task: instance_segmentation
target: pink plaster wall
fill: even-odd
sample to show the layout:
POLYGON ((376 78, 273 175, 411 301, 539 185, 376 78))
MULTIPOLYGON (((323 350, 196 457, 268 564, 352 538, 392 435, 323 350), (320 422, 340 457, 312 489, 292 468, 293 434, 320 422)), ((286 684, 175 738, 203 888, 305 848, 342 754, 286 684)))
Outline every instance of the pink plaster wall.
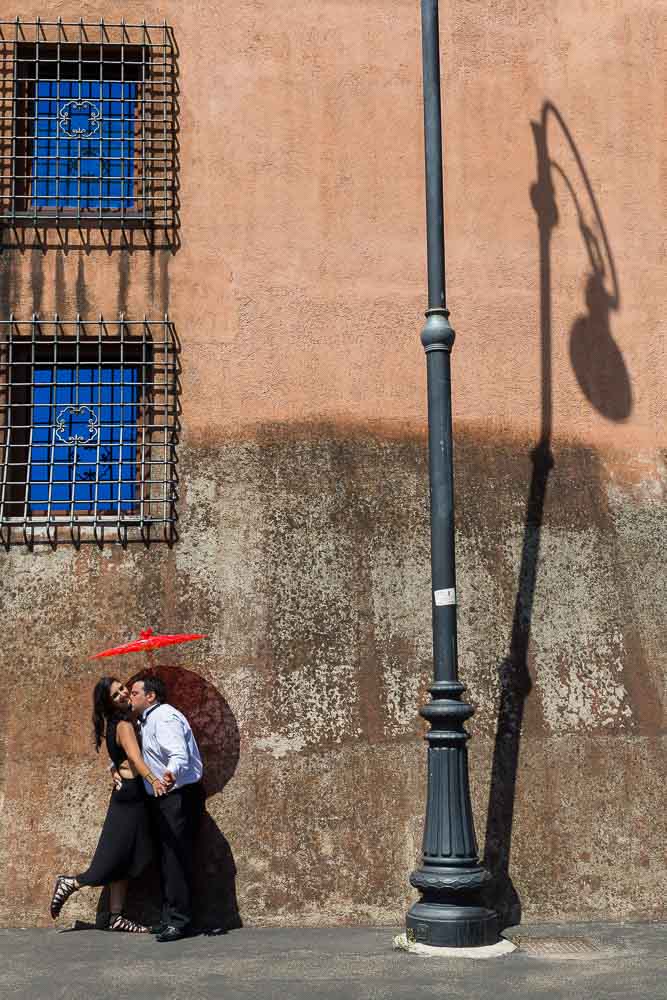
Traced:
MULTIPOLYGON (((20 4, 21 17, 167 19, 179 47, 181 245, 176 254, 12 251, 2 255, 3 309, 24 317, 63 305, 67 313, 172 316, 183 346, 182 538, 172 552, 74 551, 3 553, 3 699, 2 923, 44 923, 52 873, 92 849, 107 790, 88 741, 85 716, 95 672, 84 659, 92 651, 150 624, 170 630, 196 625, 215 639, 185 661, 219 690, 239 724, 241 756, 233 781, 208 805, 236 854, 243 919, 256 923, 399 922, 410 897, 407 879, 421 839, 424 752, 416 712, 429 676, 424 360, 418 336, 426 303, 419 23, 417 3, 332 0, 73 4, 20 4), (22 722, 39 718, 57 781, 22 722), (78 720, 62 732, 62 693, 78 720)), ((457 337, 453 365, 457 447, 462 672, 479 707, 472 769, 478 831, 483 841, 499 691, 496 666, 507 650, 519 568, 531 449, 548 429, 557 461, 549 489, 529 663, 534 690, 527 704, 511 863, 527 914, 538 919, 664 916, 664 811, 659 806, 664 772, 665 396, 665 230, 667 179, 664 70, 665 7, 653 0, 455 1, 441 4, 444 112, 448 300, 457 337), (539 176, 533 130, 550 101, 572 135, 590 190, 553 114, 546 128, 559 221, 551 233, 548 353, 538 223, 532 192, 539 176), (589 192, 599 206, 618 281, 615 289, 608 254, 593 305, 585 300, 592 267, 585 245, 605 247, 589 192)))

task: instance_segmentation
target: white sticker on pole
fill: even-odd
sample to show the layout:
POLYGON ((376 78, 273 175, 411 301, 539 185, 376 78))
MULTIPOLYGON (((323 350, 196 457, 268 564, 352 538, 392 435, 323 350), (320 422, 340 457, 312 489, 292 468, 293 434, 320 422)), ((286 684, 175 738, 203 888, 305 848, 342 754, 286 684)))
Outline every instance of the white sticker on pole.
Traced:
POLYGON ((436 606, 445 606, 454 605, 456 602, 456 593, 455 588, 449 588, 445 589, 434 590, 434 598, 436 606))

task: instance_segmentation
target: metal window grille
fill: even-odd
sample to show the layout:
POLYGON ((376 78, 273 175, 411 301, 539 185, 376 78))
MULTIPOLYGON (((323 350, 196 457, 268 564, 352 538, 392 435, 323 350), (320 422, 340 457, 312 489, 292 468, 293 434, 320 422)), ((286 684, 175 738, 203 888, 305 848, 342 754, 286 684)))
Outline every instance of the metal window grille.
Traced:
POLYGON ((179 425, 179 354, 175 331, 167 316, 162 322, 100 319, 96 321, 45 319, 35 315, 29 320, 10 319, 0 322, 0 530, 4 544, 62 540, 67 532, 73 541, 175 540, 177 486, 176 461, 179 425))
POLYGON ((175 51, 171 29, 166 25, 50 21, 0 21, 0 227, 52 227, 162 230, 168 244, 176 225, 176 153, 177 113, 175 51))

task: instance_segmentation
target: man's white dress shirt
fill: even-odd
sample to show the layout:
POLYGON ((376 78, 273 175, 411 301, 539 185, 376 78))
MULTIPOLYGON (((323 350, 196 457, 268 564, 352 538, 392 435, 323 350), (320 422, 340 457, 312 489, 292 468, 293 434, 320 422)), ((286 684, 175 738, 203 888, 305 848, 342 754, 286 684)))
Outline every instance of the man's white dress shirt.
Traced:
MULTIPOLYGON (((184 715, 166 702, 145 710, 141 717, 141 746, 143 759, 156 777, 161 779, 167 770, 175 777, 175 789, 199 781, 202 776, 203 770, 200 752, 190 726, 184 715)), ((152 787, 148 781, 143 779, 149 796, 154 794, 152 787)))

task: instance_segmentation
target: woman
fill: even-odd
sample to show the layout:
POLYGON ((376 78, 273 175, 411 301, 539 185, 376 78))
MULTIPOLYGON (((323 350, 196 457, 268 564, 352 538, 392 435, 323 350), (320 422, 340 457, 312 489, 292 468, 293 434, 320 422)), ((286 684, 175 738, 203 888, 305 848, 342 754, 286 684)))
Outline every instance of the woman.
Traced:
POLYGON ((111 762, 119 772, 122 783, 114 788, 96 851, 88 870, 76 876, 57 875, 50 908, 51 916, 55 919, 70 896, 83 886, 110 886, 110 909, 109 930, 147 934, 148 928, 129 920, 122 913, 129 879, 140 875, 151 859, 152 851, 144 778, 150 782, 156 795, 164 795, 165 787, 152 773, 142 757, 131 716, 129 693, 125 685, 114 677, 104 677, 96 684, 93 695, 93 722, 95 746, 98 752, 104 737, 111 762))

